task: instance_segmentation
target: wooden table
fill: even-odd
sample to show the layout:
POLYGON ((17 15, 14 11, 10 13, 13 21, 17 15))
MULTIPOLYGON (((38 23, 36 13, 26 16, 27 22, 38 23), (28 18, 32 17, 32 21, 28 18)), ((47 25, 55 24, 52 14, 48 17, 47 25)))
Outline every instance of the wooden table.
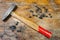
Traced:
MULTIPOLYGON (((1 0, 1 2, 0 2, 0 35, 3 35, 4 37, 3 36, 1 40, 3 39, 3 40, 6 40, 6 38, 10 38, 11 40, 17 40, 18 39, 18 40, 60 40, 60 19, 48 19, 48 20, 45 20, 48 23, 48 26, 47 27, 46 26, 44 28, 45 28, 50 31, 53 32, 54 37, 51 38, 51 39, 48 39, 33 29, 27 26, 28 26, 21 22, 21 21, 19 21, 17 19, 15 19, 13 17, 11 17, 6 22, 3 22, 1 19, 2 19, 2 16, 4 15, 4 12, 8 9, 9 6, 9 3, 11 3, 11 2, 15 2, 16 4, 19 6, 19 4, 17 4, 18 2, 16 2, 12 0, 6 0, 5 2, 4 0, 1 0), (12 26, 12 25, 16 25, 16 30, 13 32, 9 28, 10 26, 12 26), (18 29, 20 28, 21 29, 20 32, 17 32, 18 29), (16 25, 17 21, 20 23, 18 25, 16 25), (11 36, 11 35, 9 36, 9 34, 15 35, 14 36, 11 36), (4 33, 4 32, 7 32, 7 33, 4 33), (16 37, 16 36, 18 36, 16 37), (4 33, 4 34, 3 34, 4 33), (7 34, 8 34, 8 35, 7 34)), ((19 12, 19 11, 18 11, 19 12)), ((41 23, 40 23, 41 24, 41 23)), ((43 23, 42 23, 43 24, 43 23)), ((44 25, 45 25, 45 24, 44 25)), ((1 38, 1 37, 0 37, 1 38)))

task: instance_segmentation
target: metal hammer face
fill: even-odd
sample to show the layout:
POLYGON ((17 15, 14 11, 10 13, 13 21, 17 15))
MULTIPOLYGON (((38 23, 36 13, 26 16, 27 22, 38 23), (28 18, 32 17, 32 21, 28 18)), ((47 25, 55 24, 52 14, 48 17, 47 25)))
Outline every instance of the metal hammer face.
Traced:
POLYGON ((7 18, 16 7, 16 5, 15 4, 11 4, 11 5, 5 13, 2 18, 3 22, 6 18, 7 20, 7 18))

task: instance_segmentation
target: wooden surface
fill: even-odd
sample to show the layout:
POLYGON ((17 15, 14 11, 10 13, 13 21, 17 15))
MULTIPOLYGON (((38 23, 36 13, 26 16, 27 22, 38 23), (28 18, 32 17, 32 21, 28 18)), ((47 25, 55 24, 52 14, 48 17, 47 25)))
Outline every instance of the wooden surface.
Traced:
MULTIPOLYGON (((27 25, 24 24, 25 24, 19 21, 12 17, 9 18, 6 22, 4 22, 1 20, 3 15, 4 15, 4 13, 8 8, 10 6, 10 3, 12 3, 15 2, 18 5, 18 7, 20 7, 20 4, 22 4, 23 5, 23 3, 20 3, 20 1, 19 0, 18 1, 17 0, 0 0, 0 40, 8 40, 8 39, 11 39, 11 40, 60 40, 60 19, 40 19, 40 22, 39 23, 37 22, 37 24, 41 25, 42 26, 46 29, 50 31, 53 33, 53 37, 51 39, 48 39, 46 37, 40 34, 41 34, 34 30, 35 30, 27 26, 27 25), (17 29, 13 32, 9 29, 10 26, 12 26, 12 25, 16 25, 17 29), (18 25, 16 25, 17 21, 20 23, 18 25), (18 29, 20 29, 20 32, 17 32, 18 29), (1 35, 3 35, 3 37, 1 38, 1 35), (18 38, 16 38, 16 35, 18 38), (13 37, 12 35, 14 35, 13 37)), ((55 15, 57 16, 60 17, 59 15, 59 11, 58 12, 56 10, 52 12, 55 12, 56 11, 57 12, 57 15, 53 13, 53 15, 55 15)), ((21 10, 20 10, 20 8, 17 9, 16 12, 20 13, 21 10)), ((50 3, 48 2, 46 3, 47 6, 47 3, 50 3)), ((22 0, 23 1, 23 0, 22 0)), ((30 2, 30 1, 29 1, 30 2)), ((43 2, 43 1, 42 1, 43 2)), ((53 8, 52 8, 53 9, 53 8)), ((59 10, 59 9, 58 9, 59 10)), ((55 17, 56 18, 56 17, 55 17)), ((35 21, 36 22, 36 21, 35 21)))

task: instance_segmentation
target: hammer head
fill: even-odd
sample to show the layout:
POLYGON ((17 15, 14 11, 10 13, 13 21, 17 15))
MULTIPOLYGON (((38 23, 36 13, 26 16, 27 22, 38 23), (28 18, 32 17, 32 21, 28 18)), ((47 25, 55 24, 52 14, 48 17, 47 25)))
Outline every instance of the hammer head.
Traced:
POLYGON ((15 4, 11 4, 11 5, 8 9, 4 14, 2 18, 3 21, 8 17, 15 8, 17 6, 15 4))

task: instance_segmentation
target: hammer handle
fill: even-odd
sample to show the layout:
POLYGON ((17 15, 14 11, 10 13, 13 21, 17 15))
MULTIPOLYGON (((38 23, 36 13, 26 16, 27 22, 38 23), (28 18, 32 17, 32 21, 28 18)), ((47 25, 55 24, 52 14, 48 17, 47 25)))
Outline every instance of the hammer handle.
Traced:
POLYGON ((21 21, 32 28, 36 30, 40 33, 47 37, 47 38, 51 38, 52 33, 47 30, 36 24, 31 21, 30 21, 22 16, 19 15, 13 12, 12 15, 13 17, 21 21))

